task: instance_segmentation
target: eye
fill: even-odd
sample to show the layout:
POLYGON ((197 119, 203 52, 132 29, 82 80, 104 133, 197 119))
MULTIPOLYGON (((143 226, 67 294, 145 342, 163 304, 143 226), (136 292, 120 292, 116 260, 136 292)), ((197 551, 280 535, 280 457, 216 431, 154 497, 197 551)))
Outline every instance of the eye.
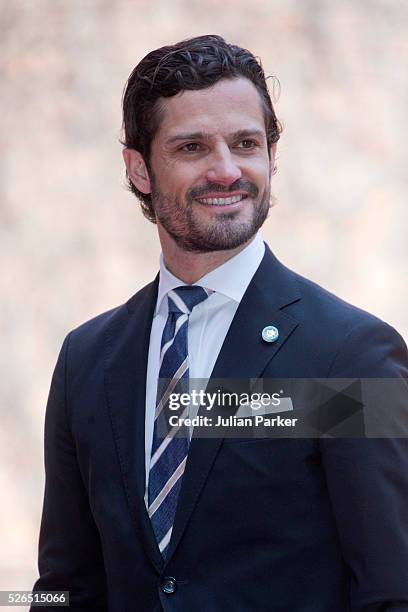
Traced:
POLYGON ((245 149, 251 149, 256 147, 258 145, 257 144, 254 140, 248 139, 244 139, 238 143, 238 148, 245 149))
POLYGON ((199 143, 191 142, 192 143, 187 143, 180 148, 181 151, 191 152, 192 153, 197 152, 201 150, 199 143))

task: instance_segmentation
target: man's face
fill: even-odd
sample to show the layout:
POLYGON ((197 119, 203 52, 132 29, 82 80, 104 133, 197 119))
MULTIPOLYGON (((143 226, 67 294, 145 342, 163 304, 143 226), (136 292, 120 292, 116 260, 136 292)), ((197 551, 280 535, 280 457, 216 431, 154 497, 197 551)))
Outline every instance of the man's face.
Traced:
POLYGON ((151 146, 150 171, 152 201, 156 214, 159 230, 164 229, 183 250, 201 252, 233 249, 248 241, 257 231, 266 219, 270 205, 270 180, 275 148, 268 153, 263 111, 260 97, 254 85, 244 78, 222 80, 210 88, 196 91, 186 91, 162 101, 164 111, 162 120, 151 146))

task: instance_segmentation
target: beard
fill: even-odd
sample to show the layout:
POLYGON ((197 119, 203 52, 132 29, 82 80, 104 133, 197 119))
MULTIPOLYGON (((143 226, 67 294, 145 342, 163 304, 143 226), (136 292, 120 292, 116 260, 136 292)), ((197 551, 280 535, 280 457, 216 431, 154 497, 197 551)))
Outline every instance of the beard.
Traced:
POLYGON ((157 219, 165 230, 182 250, 190 252, 204 253, 234 249, 249 241, 257 232, 267 218, 271 204, 270 184, 263 193, 259 198, 259 191, 255 184, 240 178, 227 189, 223 185, 211 184, 191 189, 186 195, 186 200, 184 205, 178 200, 164 194, 157 188, 154 178, 152 176, 152 201, 157 219), (217 213, 214 219, 205 219, 196 208, 195 199, 205 197, 206 193, 229 193, 238 190, 244 191, 252 199, 250 218, 241 221, 237 219, 241 211, 232 211, 225 213, 217 213))

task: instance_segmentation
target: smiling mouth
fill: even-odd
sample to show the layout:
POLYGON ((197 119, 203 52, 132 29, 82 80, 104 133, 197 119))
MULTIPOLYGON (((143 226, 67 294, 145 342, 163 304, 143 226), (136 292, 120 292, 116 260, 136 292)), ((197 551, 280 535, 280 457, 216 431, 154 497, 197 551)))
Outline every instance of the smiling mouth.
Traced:
POLYGON ((244 199, 246 199, 248 196, 244 194, 233 196, 228 197, 206 198, 195 198, 199 203, 210 206, 225 206, 238 203, 244 199))

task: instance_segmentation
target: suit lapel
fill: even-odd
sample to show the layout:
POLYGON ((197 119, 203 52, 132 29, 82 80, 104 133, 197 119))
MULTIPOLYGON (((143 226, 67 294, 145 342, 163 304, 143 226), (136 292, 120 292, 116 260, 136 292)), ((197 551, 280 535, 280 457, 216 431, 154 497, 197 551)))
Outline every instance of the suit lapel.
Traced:
MULTIPOLYGON (((282 309, 299 300, 300 294, 292 272, 286 269, 273 255, 267 246, 265 255, 243 298, 232 322, 213 370, 211 379, 229 378, 244 379, 261 377, 267 365, 285 343, 298 324, 296 320, 282 309), (273 343, 263 342, 261 335, 263 328, 268 325, 275 325, 279 331, 279 339, 273 343)), ((222 439, 202 439, 193 438, 191 444, 183 480, 167 561, 169 560, 182 536, 190 516, 222 443, 222 439)))
POLYGON ((157 570, 161 571, 163 560, 158 548, 144 502, 145 484, 145 404, 147 363, 151 326, 157 297, 158 277, 155 281, 136 294, 115 316, 107 333, 105 369, 105 386, 109 412, 124 486, 131 512, 142 526, 141 534, 146 550, 157 570))

